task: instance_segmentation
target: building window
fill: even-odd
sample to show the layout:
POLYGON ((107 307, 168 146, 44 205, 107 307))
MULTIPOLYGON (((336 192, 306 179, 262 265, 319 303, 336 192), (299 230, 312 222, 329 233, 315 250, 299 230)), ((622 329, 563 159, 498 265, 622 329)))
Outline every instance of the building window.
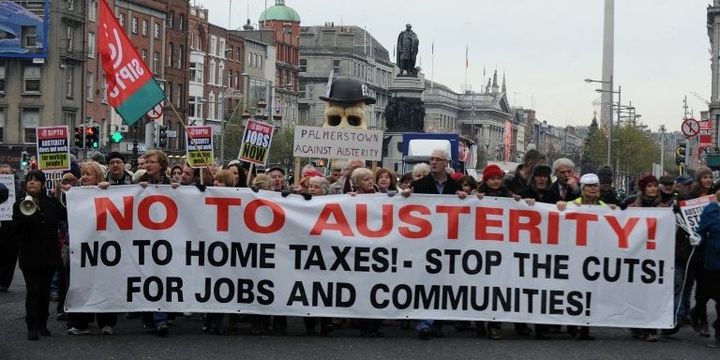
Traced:
POLYGON ((202 100, 198 97, 194 97, 192 95, 189 99, 188 115, 189 117, 202 118, 203 109, 202 100))
POLYGON ((25 66, 24 71, 24 86, 23 91, 28 92, 39 93, 40 91, 41 70, 41 66, 25 66))
POLYGON ((173 83, 171 82, 167 82, 167 85, 165 86, 166 98, 170 100, 170 102, 173 98, 173 83))
POLYGON ((95 34, 96 33, 90 32, 88 34, 88 45, 87 43, 88 55, 87 53, 88 58, 95 58, 96 41, 95 34))
POLYGON ((180 45, 179 48, 179 53, 177 57, 178 58, 177 65, 176 67, 179 69, 183 69, 184 64, 184 60, 185 50, 184 45, 180 45))
POLYGON ((203 83, 203 68, 202 64, 191 62, 190 65, 190 81, 196 82, 199 83, 203 83))
POLYGON ((213 84, 217 83, 216 82, 215 73, 216 69, 215 60, 213 59, 210 60, 209 69, 209 76, 208 83, 213 84))
POLYGON ((67 49, 66 47, 67 52, 71 52, 73 49, 73 44, 74 30, 72 26, 67 26, 66 30, 67 44, 67 49))
POLYGON ((335 74, 340 74, 341 70, 340 65, 340 60, 333 60, 333 70, 335 74))
POLYGON ((40 121, 39 116, 41 111, 37 108, 21 108, 21 123, 23 130, 23 143, 36 143, 36 129, 39 125, 40 121))
POLYGON ((184 101, 183 94, 183 86, 182 84, 178 84, 177 86, 176 97, 176 106, 179 108, 184 101))
POLYGON ((167 61, 166 63, 171 65, 173 64, 174 52, 174 44, 171 42, 170 41, 168 48, 167 54, 168 56, 167 61))
POLYGON ((225 52, 225 40, 224 38, 220 38, 219 45, 218 53, 216 55, 223 58, 225 57, 224 50, 225 52))
POLYGON ((121 13, 120 13, 118 17, 118 20, 121 26, 125 29, 125 15, 121 13))
POLYGON ((89 4, 88 13, 88 20, 95 22, 97 18, 97 1, 95 0, 90 0, 89 4))
POLYGON ((185 17, 182 13, 179 18, 179 31, 184 31, 185 29, 185 17))
POLYGON ((92 72, 88 72, 86 76, 86 100, 92 102, 94 99, 94 82, 95 80, 92 72))
POLYGON ((142 59, 145 64, 147 64, 147 59, 148 51, 146 49, 142 49, 141 54, 142 59))
POLYGON ((132 17, 131 30, 133 34, 137 34, 138 32, 138 18, 136 17, 132 17))
POLYGON ((302 72, 306 72, 307 70, 307 59, 300 59, 299 62, 299 67, 300 67, 299 71, 302 72))
POLYGON ((0 143, 3 142, 4 142, 4 129, 6 125, 5 122, 5 108, 0 108, 0 143))
POLYGON ((68 98, 72 99, 74 95, 73 87, 73 66, 71 65, 67 65, 66 63, 65 68, 65 96, 68 98))
POLYGON ((263 68, 263 61, 264 57, 262 56, 258 56, 258 68, 262 70, 263 68))
POLYGON ((173 29, 174 27, 174 13, 172 10, 168 15, 168 23, 167 25, 169 29, 173 29))
POLYGON ((103 76, 102 83, 101 95, 103 105, 104 104, 106 104, 108 99, 107 98, 107 83, 104 77, 103 76))
POLYGON ((160 39, 160 28, 159 23, 155 22, 153 22, 154 34, 155 39, 160 39))
POLYGON ((215 108, 216 110, 216 99, 215 95, 212 91, 209 95, 208 106, 209 107, 208 114, 208 119, 216 119, 215 108))
POLYGON ((217 50, 217 40, 216 36, 212 35, 211 36, 210 45, 210 49, 209 53, 215 55, 217 50))
POLYGON ((142 22, 142 34, 143 36, 147 36, 148 34, 148 24, 146 19, 143 19, 142 22))
POLYGON ((67 10, 69 11, 73 11, 74 9, 74 0, 68 0, 67 10))
POLYGON ((5 72, 6 74, 5 68, 6 70, 5 64, 4 62, 0 62, 0 93, 4 93, 5 91, 5 76, 6 78, 5 72))
POLYGON ((223 62, 219 62, 218 67, 217 80, 216 84, 223 85, 224 83, 224 64, 223 62))
POLYGON ((160 73, 160 53, 158 52, 154 52, 153 57, 153 72, 155 75, 159 75, 160 73))
POLYGON ((23 46, 26 48, 38 48, 37 39, 37 30, 36 26, 22 26, 21 29, 23 46))

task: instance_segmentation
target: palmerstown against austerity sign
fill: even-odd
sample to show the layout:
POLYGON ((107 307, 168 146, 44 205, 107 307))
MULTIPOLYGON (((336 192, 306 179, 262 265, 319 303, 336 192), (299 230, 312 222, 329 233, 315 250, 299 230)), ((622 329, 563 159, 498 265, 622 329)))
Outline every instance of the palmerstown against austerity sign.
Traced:
POLYGON ((74 187, 68 193, 71 260, 71 283, 66 305, 70 312, 180 311, 401 319, 458 319, 603 326, 666 328, 673 326, 674 215, 670 209, 641 208, 621 210, 587 206, 570 208, 562 212, 547 204, 530 205, 510 199, 478 198, 414 194, 407 198, 380 194, 323 196, 306 200, 299 196, 232 188, 207 188, 203 193, 195 187, 122 186, 105 189, 74 187))

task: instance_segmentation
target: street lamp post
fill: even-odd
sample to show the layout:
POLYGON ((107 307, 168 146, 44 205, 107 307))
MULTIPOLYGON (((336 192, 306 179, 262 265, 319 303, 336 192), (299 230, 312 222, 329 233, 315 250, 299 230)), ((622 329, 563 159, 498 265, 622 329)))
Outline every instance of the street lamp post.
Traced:
POLYGON ((660 151, 660 175, 664 174, 664 137, 666 130, 666 129, 663 123, 660 127, 661 142, 660 151))
MULTIPOLYGON (((608 126, 608 134, 607 165, 612 168, 612 130, 613 126, 612 115, 612 93, 610 97, 610 102, 607 104, 603 104, 603 106, 607 106, 608 112, 607 110, 608 117, 605 121, 608 126)), ((610 92, 612 92, 613 86, 613 76, 611 75, 609 81, 587 79, 583 80, 587 83, 594 83, 609 84, 610 92)))

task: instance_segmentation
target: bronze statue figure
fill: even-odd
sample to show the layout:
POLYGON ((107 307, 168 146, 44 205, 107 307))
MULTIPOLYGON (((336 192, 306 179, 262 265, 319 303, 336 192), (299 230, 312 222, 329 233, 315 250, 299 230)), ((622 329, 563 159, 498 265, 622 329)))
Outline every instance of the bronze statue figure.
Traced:
POLYGON ((417 72, 415 66, 419 43, 419 41, 416 35, 412 30, 411 24, 406 24, 406 30, 400 33, 398 37, 396 51, 396 60, 401 72, 397 75, 402 75, 404 70, 409 76, 417 77, 417 72))

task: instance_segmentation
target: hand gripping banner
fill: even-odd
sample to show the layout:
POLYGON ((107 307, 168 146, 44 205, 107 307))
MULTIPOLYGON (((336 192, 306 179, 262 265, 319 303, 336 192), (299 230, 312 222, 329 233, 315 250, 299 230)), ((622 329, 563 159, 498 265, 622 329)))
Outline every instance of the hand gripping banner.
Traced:
POLYGON ((183 312, 208 312, 400 319, 482 320, 600 326, 666 328, 673 326, 674 216, 670 209, 642 208, 623 210, 587 206, 558 211, 554 205, 536 204, 531 206, 522 201, 414 194, 407 198, 382 194, 322 196, 306 200, 301 196, 233 188, 208 188, 202 193, 196 187, 122 186, 103 190, 92 187, 73 188, 68 192, 71 262, 70 289, 66 304, 68 311, 95 312, 156 311, 183 312))

